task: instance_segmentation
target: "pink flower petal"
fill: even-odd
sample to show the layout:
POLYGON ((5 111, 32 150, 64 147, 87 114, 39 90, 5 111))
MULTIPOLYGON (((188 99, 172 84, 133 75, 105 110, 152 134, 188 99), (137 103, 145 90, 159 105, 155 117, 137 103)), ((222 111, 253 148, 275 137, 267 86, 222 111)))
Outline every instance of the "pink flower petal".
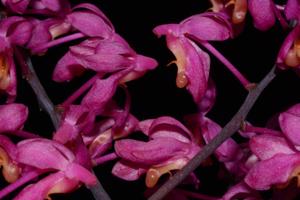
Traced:
POLYGON ((15 200, 43 200, 48 198, 48 195, 58 193, 65 193, 70 192, 74 190, 78 187, 79 183, 77 180, 72 180, 66 177, 64 173, 62 172, 58 172, 49 175, 36 183, 28 186, 23 189, 14 199, 15 200))
POLYGON ((114 30, 114 28, 111 22, 110 21, 102 11, 96 6, 92 4, 88 3, 82 3, 77 5, 72 9, 74 10, 81 9, 85 9, 93 12, 102 18, 106 23, 107 24, 109 25, 112 30, 114 30))
POLYGON ((138 54, 133 57, 128 58, 131 59, 133 59, 133 63, 131 64, 132 68, 132 70, 125 76, 124 76, 120 82, 124 83, 127 82, 138 79, 139 78, 144 75, 147 71, 154 69, 158 64, 156 60, 152 58, 138 54))
POLYGON ((140 168, 138 167, 134 168, 135 165, 127 165, 126 162, 117 162, 114 166, 112 170, 112 174, 118 177, 128 181, 133 181, 139 179, 140 176, 146 173, 146 169, 140 168))
POLYGON ((76 126, 66 123, 62 123, 59 128, 55 133, 53 137, 53 141, 54 140, 62 144, 65 144, 70 141, 74 140, 79 133, 80 130, 76 126))
POLYGON ((151 138, 155 139, 158 138, 173 138, 179 141, 188 143, 192 141, 193 140, 193 136, 191 132, 181 123, 175 119, 170 117, 165 116, 167 117, 160 117, 156 119, 152 120, 146 120, 139 123, 139 128, 140 126, 141 131, 151 138))
POLYGON ((297 167, 299 167, 300 163, 300 155, 298 154, 289 155, 283 154, 277 154, 277 155, 272 157, 272 158, 262 161, 258 163, 252 168, 251 168, 249 172, 246 176, 244 180, 251 188, 258 190, 267 190, 273 185, 286 183, 291 177, 292 174, 297 167))
POLYGON ((263 134, 265 135, 254 136, 256 137, 251 138, 250 143, 250 148, 251 150, 259 159, 264 160, 269 159, 274 156, 278 154, 294 154, 295 150, 290 147, 288 143, 283 137, 271 135, 263 134))
POLYGON ((65 173, 66 177, 70 178, 70 179, 79 181, 84 183, 88 186, 92 186, 96 184, 97 180, 95 176, 92 173, 82 166, 75 163, 70 163, 65 171, 65 173))
POLYGON ((28 111, 27 107, 22 104, 8 104, 6 105, 0 105, 0 133, 7 132, 12 132, 22 128, 26 120, 28 115, 28 111))
POLYGON ((102 40, 98 39, 89 39, 85 41, 78 45, 70 47, 70 51, 73 56, 79 64, 86 68, 91 69, 97 72, 114 72, 118 70, 123 69, 132 63, 126 56, 135 55, 135 52, 129 47, 127 43, 120 43, 118 37, 114 37, 113 39, 106 39, 102 40))
POLYGON ((68 15, 68 20, 72 25, 76 29, 90 37, 94 37, 109 38, 113 33, 113 31, 109 25, 99 16, 90 12, 84 11, 75 11, 68 15))
POLYGON ((291 141, 296 145, 300 145, 300 136, 299 132, 300 128, 300 104, 296 104, 296 105, 292 107, 286 111, 280 114, 279 119, 279 123, 283 133, 287 136, 287 138, 291 141))
POLYGON ((207 88, 208 76, 209 75, 210 61, 208 54, 203 51, 192 41, 184 37, 178 36, 174 36, 172 33, 167 36, 167 44, 169 48, 176 57, 176 63, 178 67, 176 83, 178 87, 182 88, 186 86, 189 91, 192 95, 196 103, 198 103, 204 95, 207 88))
POLYGON ((34 25, 33 26, 31 33, 31 37, 27 45, 27 47, 31 49, 44 44, 52 40, 52 36, 50 32, 49 33, 49 28, 54 21, 52 20, 41 21, 37 20, 33 20, 30 22, 34 25))
POLYGON ((8 32, 7 36, 12 44, 19 45, 24 45, 29 41, 32 34, 32 30, 33 26, 32 25, 29 21, 24 20, 14 24, 14 26, 9 29, 8 32))
POLYGON ((53 73, 52 78, 53 80, 58 82, 69 81, 74 78, 74 77, 79 76, 84 72, 84 68, 78 63, 73 55, 69 52, 67 52, 59 61, 56 66, 53 73))
POLYGON ((143 142, 129 139, 125 139, 116 141, 115 146, 115 150, 118 155, 125 160, 139 164, 146 165, 153 165, 158 164, 171 158, 177 155, 188 154, 189 152, 189 143, 184 143, 172 138, 157 138, 148 142, 143 142))
POLYGON ((90 90, 83 99, 81 104, 86 106, 90 109, 96 110, 100 110, 99 112, 103 111, 105 107, 104 107, 112 97, 114 94, 117 88, 119 79, 120 79, 121 74, 115 74, 106 79, 100 79, 96 80, 96 81, 90 90))
POLYGON ((74 161, 75 157, 71 151, 59 143, 46 139, 29 139, 21 141, 17 146, 18 148, 18 153, 17 158, 18 162, 31 166, 41 169, 52 169, 63 170, 67 167, 70 162, 74 161))
POLYGON ((300 5, 299 0, 288 0, 286 4, 285 9, 284 11, 287 19, 290 20, 294 19, 295 20, 299 20, 300 16, 299 11, 300 13, 300 5))
POLYGON ((24 20, 24 18, 16 16, 11 16, 13 17, 9 17, 0 21, 0 34, 2 37, 6 37, 8 33, 9 28, 10 28, 15 24, 24 20))
POLYGON ((231 37, 232 35, 232 28, 226 16, 221 13, 203 13, 205 14, 200 14, 192 16, 186 19, 182 22, 180 23, 181 27, 181 32, 186 33, 200 40, 205 41, 222 41, 227 39, 231 37))
POLYGON ((273 4, 272 0, 249 0, 248 2, 248 6, 250 14, 251 14, 254 21, 254 26, 258 29, 262 31, 265 31, 269 29, 275 24, 275 20, 276 20, 274 11, 275 7, 274 2, 273 4))

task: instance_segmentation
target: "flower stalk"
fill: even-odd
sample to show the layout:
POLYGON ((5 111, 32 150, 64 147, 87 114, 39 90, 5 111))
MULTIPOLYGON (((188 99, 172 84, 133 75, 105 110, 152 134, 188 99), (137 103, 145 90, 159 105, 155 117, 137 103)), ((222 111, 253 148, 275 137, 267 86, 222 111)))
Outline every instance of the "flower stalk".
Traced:
POLYGON ((214 55, 218 60, 224 64, 227 68, 240 82, 244 87, 245 89, 249 90, 256 84, 254 84, 247 80, 247 78, 237 70, 237 68, 225 57, 213 46, 209 43, 204 41, 200 41, 199 43, 214 55))

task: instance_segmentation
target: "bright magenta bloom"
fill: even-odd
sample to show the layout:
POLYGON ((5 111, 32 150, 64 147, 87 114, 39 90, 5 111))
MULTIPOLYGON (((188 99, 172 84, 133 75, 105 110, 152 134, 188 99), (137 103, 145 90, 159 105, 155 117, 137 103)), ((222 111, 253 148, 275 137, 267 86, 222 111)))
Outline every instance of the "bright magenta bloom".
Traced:
POLYGON ((153 187, 162 175, 171 171, 180 169, 186 165, 186 164, 200 149, 199 145, 194 142, 194 136, 181 123, 174 119, 169 117, 162 117, 155 119, 147 120, 140 123, 140 128, 150 139, 148 142, 144 142, 130 139, 125 139, 116 141, 115 146, 115 150, 118 156, 122 158, 122 160, 116 163, 112 171, 113 174, 123 179, 132 181, 138 179, 142 174, 146 173, 146 183, 147 187, 153 187))
POLYGON ((289 181, 294 177, 298 177, 298 187, 299 185, 299 177, 300 155, 299 149, 300 139, 299 135, 300 109, 300 105, 297 104, 286 111, 280 114, 279 119, 279 123, 285 137, 279 135, 275 135, 265 134, 256 136, 250 139, 250 149, 258 159, 258 162, 251 168, 249 172, 245 178, 245 182, 251 187, 258 190, 265 190, 269 189, 273 185, 281 186, 287 185, 289 181))
POLYGON ((44 139, 31 139, 20 142, 17 146, 18 150, 17 157, 18 162, 27 166, 33 167, 37 170, 52 171, 56 171, 47 176, 36 183, 28 186, 20 192, 15 199, 18 200, 31 200, 33 199, 38 200, 42 200, 46 198, 51 194, 56 193, 64 193, 69 192, 74 190, 83 183, 89 186, 96 184, 96 177, 84 167, 75 162, 76 158, 72 152, 64 146, 56 142, 50 140, 44 139))
POLYGON ((31 32, 32 26, 28 21, 21 17, 10 17, 5 19, 1 20, 0 25, 0 80, 0 91, 8 94, 8 98, 7 101, 10 102, 14 101, 16 94, 16 89, 17 85, 15 64, 13 58, 14 52, 13 48, 16 46, 24 46, 29 40, 31 36, 31 32))
MULTIPOLYGON (((65 81, 70 80, 76 76, 80 75, 85 69, 90 69, 98 73, 102 74, 116 72, 122 70, 117 76, 120 81, 125 82, 135 79, 143 75, 147 70, 151 70, 157 66, 157 63, 154 59, 137 54, 128 44, 125 40, 115 33, 111 38, 106 39, 96 38, 91 38, 85 41, 78 45, 70 47, 70 51, 59 61, 56 67, 52 78, 56 81, 65 81)), ((115 81, 115 78, 108 78, 107 81, 115 81)))
POLYGON ((34 26, 31 39, 27 47, 31 49, 31 52, 35 54, 44 53, 48 48, 70 41, 85 37, 98 37, 102 39, 111 37, 114 32, 114 27, 102 11, 95 6, 87 3, 83 3, 78 5, 71 9, 70 6, 67 6, 66 10, 58 14, 53 18, 48 18, 44 21, 33 19, 32 22, 34 26))
POLYGON ((203 41, 220 41, 225 40, 231 37, 232 31, 231 26, 227 19, 226 15, 219 13, 206 13, 192 16, 183 21, 179 24, 174 24, 160 25, 153 30, 156 35, 160 36, 165 35, 166 37, 168 47, 176 57, 176 63, 178 68, 176 81, 176 85, 180 88, 186 87, 192 95, 196 103, 199 103, 206 91, 208 86, 208 81, 210 65, 210 59, 207 53, 202 50, 195 44, 194 40, 203 41))

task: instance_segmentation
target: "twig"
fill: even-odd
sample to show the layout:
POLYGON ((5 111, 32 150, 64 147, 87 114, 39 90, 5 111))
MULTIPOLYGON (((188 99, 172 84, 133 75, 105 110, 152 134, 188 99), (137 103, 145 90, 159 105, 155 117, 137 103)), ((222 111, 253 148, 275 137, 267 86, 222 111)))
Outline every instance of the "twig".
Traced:
POLYGON ((23 76, 27 81, 34 92, 42 109, 46 111, 50 117, 55 128, 56 129, 58 128, 59 124, 60 116, 58 112, 56 111, 54 106, 52 102, 48 96, 39 79, 35 71, 30 58, 31 57, 27 56, 25 57, 23 51, 22 53, 21 49, 15 48, 15 54, 20 66, 21 67, 23 76))
MULTIPOLYGON (((27 55, 25 59, 24 53, 21 50, 16 48, 15 51, 17 59, 22 69, 23 76, 24 76, 36 95, 41 107, 48 113, 50 117, 55 128, 56 129, 58 128, 60 119, 60 114, 56 111, 55 107, 52 102, 48 96, 37 75, 32 64, 30 57, 28 56, 27 55)), ((87 188, 92 192, 92 193, 95 200, 110 200, 110 198, 102 186, 99 180, 97 178, 97 182, 95 186, 87 188)), ((95 174, 93 170, 91 171, 95 174)))
MULTIPOLYGON (((88 188, 92 193, 95 200, 111 200, 111 199, 107 193, 104 189, 102 185, 98 179, 97 178, 97 182, 95 186, 88 188)), ((95 174, 94 170, 91 171, 95 174)))
POLYGON ((179 184, 192 172, 209 156, 227 139, 233 135, 240 128, 241 124, 245 119, 250 110, 264 89, 276 76, 275 72, 276 66, 274 66, 271 70, 264 78, 255 88, 250 91, 247 97, 237 113, 234 116, 231 120, 222 130, 211 142, 204 146, 202 150, 181 170, 179 171, 158 189, 148 200, 160 200, 179 184))

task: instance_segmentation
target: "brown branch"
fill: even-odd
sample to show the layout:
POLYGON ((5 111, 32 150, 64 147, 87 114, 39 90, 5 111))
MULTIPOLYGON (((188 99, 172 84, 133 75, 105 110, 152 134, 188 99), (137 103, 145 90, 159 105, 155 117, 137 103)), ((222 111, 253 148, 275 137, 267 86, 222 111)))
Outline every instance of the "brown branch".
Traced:
POLYGON ((242 105, 238 111, 231 120, 213 140, 205 146, 183 169, 179 171, 158 189, 148 200, 160 200, 179 184, 192 172, 207 158, 227 139, 233 135, 237 131, 238 131, 242 123, 258 98, 267 85, 276 77, 275 71, 276 67, 275 65, 271 70, 264 78, 255 88, 250 91, 247 97, 242 105))
MULTIPOLYGON (((31 60, 29 56, 25 56, 25 52, 22 51, 22 49, 17 49, 16 47, 15 51, 16 57, 22 70, 23 75, 33 90, 36 95, 36 96, 41 107, 43 109, 47 112, 50 117, 55 128, 56 129, 59 127, 60 115, 56 110, 54 105, 48 96, 37 75, 32 64, 31 60)), ((95 200, 111 200, 111 199, 102 186, 99 180, 97 178, 97 182, 95 186, 87 188, 92 192, 92 193, 95 200)), ((93 170, 91 171, 95 174, 93 170)))

